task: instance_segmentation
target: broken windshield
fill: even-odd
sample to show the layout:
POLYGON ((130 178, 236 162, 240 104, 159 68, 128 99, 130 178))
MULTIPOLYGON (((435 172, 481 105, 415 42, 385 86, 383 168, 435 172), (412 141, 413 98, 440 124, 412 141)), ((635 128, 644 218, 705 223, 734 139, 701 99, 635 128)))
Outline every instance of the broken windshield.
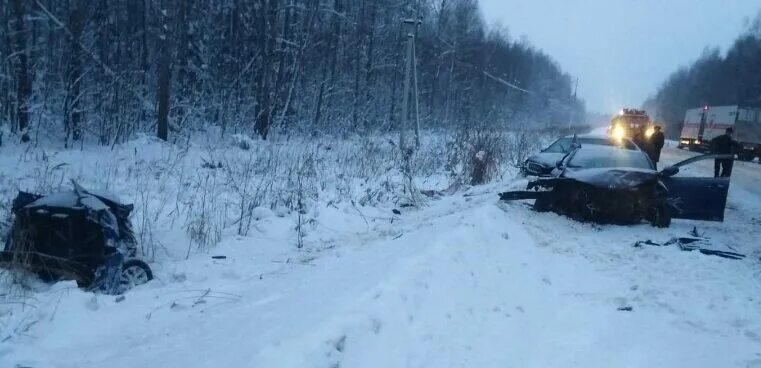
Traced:
POLYGON ((646 156, 640 151, 629 150, 608 146, 589 146, 577 150, 570 160, 568 167, 573 168, 595 168, 618 167, 625 167, 647 169, 652 169, 652 165, 646 156))

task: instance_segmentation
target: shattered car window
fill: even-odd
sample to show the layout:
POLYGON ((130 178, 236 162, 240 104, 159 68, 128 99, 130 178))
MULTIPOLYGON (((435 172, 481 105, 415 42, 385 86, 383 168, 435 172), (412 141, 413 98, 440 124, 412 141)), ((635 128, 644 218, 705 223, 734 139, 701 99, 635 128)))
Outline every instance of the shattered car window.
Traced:
POLYGON ((647 169, 652 169, 652 165, 645 155, 641 152, 632 150, 606 146, 589 146, 583 147, 576 152, 570 160, 568 167, 575 168, 593 168, 616 167, 625 167, 647 169))
POLYGON ((565 153, 569 152, 571 146, 572 138, 560 138, 544 150, 545 152, 554 153, 565 153))

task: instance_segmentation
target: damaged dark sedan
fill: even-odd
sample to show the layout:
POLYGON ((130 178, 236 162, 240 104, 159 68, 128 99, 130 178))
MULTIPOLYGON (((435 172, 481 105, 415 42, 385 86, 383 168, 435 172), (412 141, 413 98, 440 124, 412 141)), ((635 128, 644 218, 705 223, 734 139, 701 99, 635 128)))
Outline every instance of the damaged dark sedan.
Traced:
POLYGON ((672 218, 712 221, 723 221, 729 185, 729 178, 688 177, 676 176, 682 167, 704 159, 731 158, 718 155, 708 155, 698 156, 658 171, 644 152, 613 146, 574 144, 574 148, 555 166, 550 177, 530 181, 525 191, 513 191, 501 193, 500 198, 504 200, 535 199, 534 208, 538 211, 552 211, 578 220, 602 223, 629 224, 645 220, 657 227, 669 227, 672 218))
POLYGON ((43 281, 75 280, 80 287, 111 294, 121 294, 135 286, 146 283, 153 278, 151 268, 144 262, 136 258, 137 243, 129 218, 133 205, 123 203, 111 195, 86 190, 73 181, 73 190, 44 195, 20 192, 12 203, 13 223, 4 248, 0 255, 0 267, 10 269, 20 269, 34 273, 43 281))

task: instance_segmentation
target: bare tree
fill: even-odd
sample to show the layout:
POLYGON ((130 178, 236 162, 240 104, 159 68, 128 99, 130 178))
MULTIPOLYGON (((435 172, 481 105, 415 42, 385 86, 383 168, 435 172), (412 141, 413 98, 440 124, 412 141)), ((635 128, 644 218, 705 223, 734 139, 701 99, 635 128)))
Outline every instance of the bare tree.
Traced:
POLYGON ((22 142, 30 141, 27 131, 30 119, 29 103, 31 88, 28 71, 27 56, 27 47, 26 43, 27 31, 24 25, 24 13, 23 0, 11 0, 11 4, 13 15, 12 19, 14 36, 14 48, 13 53, 16 59, 15 75, 17 84, 16 113, 17 124, 16 128, 22 135, 22 142))
POLYGON ((273 129, 287 128, 291 132, 360 133, 388 130, 400 120, 403 58, 401 19, 421 19, 416 46, 421 128, 457 128, 485 121, 511 128, 530 121, 542 126, 566 122, 569 109, 581 117, 584 104, 568 97, 572 88, 570 79, 551 58, 520 40, 511 40, 506 33, 487 27, 481 16, 477 0, 218 0, 112 0, 93 3, 83 0, 0 0, 0 14, 8 31, 0 41, 2 121, 12 123, 14 131, 28 132, 30 121, 66 141, 93 137, 101 144, 116 144, 140 132, 151 132, 165 139, 175 129, 200 129, 212 124, 222 127, 221 132, 248 132, 268 139, 273 129), (535 93, 527 94, 504 87, 509 83, 535 93), (36 17, 31 30, 25 26, 34 7, 36 17))
POLYGON ((169 11, 166 6, 162 8, 162 20, 159 33, 160 55, 160 60, 158 70, 158 111, 157 134, 158 138, 166 141, 168 138, 168 126, 171 82, 171 67, 169 34, 169 11))
POLYGON ((68 139, 70 136, 75 142, 81 138, 81 126, 83 118, 82 103, 82 81, 83 73, 82 66, 81 39, 85 24, 88 5, 81 0, 73 0, 68 3, 68 28, 71 34, 67 39, 67 60, 68 64, 66 72, 66 87, 64 107, 64 125, 68 139))

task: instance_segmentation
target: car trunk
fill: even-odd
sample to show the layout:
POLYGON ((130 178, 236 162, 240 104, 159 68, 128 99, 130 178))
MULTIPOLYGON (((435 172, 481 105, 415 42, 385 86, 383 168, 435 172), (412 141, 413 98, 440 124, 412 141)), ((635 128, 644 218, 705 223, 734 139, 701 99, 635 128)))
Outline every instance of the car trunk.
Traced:
POLYGON ((88 217, 88 211, 82 208, 25 207, 16 212, 16 225, 13 229, 7 251, 12 254, 13 262, 37 274, 44 280, 73 279, 81 283, 87 284, 91 282, 96 268, 103 262, 104 254, 105 236, 100 226, 88 217))

